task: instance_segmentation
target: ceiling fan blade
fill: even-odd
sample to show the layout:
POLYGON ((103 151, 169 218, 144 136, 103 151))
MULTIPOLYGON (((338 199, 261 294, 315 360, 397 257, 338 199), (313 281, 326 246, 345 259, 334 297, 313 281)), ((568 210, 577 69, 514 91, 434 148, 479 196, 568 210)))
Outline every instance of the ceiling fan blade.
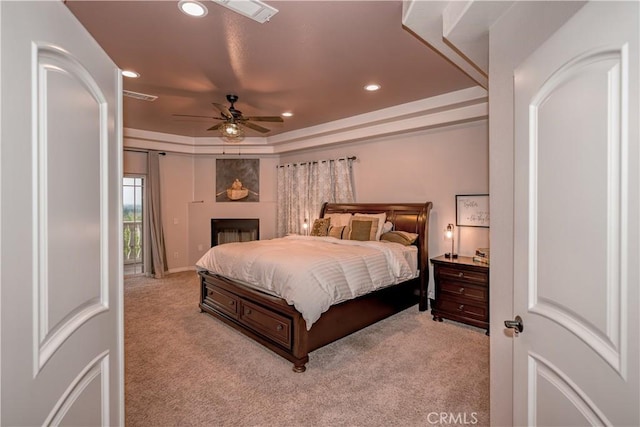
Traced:
POLYGON ((229 109, 229 108, 221 104, 216 103, 212 103, 221 113, 225 118, 230 119, 234 117, 229 109))
POLYGON ((184 114, 172 114, 173 117, 179 117, 198 118, 202 118, 219 120, 223 120, 223 119, 219 117, 207 116, 194 115, 184 114))
POLYGON ((207 129, 208 131, 217 130, 225 123, 219 123, 207 129))
POLYGON ((252 116, 248 117, 244 117, 245 120, 255 121, 272 122, 284 122, 283 118, 279 116, 252 116))
POLYGON ((261 126, 245 121, 241 121, 242 125, 254 130, 259 131, 257 132, 265 133, 270 131, 270 129, 265 128, 261 126))

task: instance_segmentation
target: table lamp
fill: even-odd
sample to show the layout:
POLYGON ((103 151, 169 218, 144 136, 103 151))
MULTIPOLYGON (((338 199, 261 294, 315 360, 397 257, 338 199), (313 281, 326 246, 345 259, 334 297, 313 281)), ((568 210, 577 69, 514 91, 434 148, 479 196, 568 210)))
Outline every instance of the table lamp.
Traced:
POLYGON ((451 252, 449 253, 445 253, 445 258, 455 259, 458 258, 458 255, 454 253, 454 225, 450 223, 447 226, 445 233, 446 238, 447 238, 451 239, 451 252))

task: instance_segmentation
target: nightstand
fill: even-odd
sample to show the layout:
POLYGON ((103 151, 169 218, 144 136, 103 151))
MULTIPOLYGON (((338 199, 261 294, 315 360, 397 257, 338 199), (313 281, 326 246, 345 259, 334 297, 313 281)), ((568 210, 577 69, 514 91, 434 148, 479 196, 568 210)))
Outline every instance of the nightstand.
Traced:
POLYGON ((473 261, 471 257, 460 256, 452 260, 443 256, 430 259, 434 266, 435 294, 435 300, 432 300, 432 310, 433 320, 441 321, 445 318, 486 329, 486 334, 489 335, 489 265, 473 261))

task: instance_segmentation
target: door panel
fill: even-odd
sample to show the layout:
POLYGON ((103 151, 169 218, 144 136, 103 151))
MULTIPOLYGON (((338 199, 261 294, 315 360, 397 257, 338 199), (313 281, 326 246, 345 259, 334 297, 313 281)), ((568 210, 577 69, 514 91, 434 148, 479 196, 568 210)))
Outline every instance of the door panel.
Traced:
POLYGON ((599 51, 576 58, 553 74, 534 94, 529 107, 530 139, 530 205, 531 223, 529 229, 529 311, 544 316, 567 329, 587 343, 618 370, 619 366, 619 347, 621 283, 617 274, 620 270, 620 183, 623 179, 620 163, 621 144, 619 107, 625 88, 620 83, 623 50, 599 51), (585 259, 601 260, 585 268, 585 259))
POLYGON ((516 128, 515 193, 514 313, 523 317, 524 332, 514 338, 514 423, 521 425, 637 425, 640 420, 637 404, 640 394, 638 366, 638 210, 638 143, 637 120, 628 120, 638 115, 638 3, 589 3, 514 71, 516 128))
POLYGON ((1 273, 1 425, 121 425, 123 418, 123 375, 121 223, 121 77, 118 69, 60 1, 47 2, 0 2, 0 15, 2 80, 1 233, 2 268, 1 273))
POLYGON ((37 124, 37 137, 32 153, 34 192, 36 196, 33 207, 35 214, 33 229, 38 243, 33 255, 37 265, 37 288, 34 293, 38 309, 34 314, 39 325, 40 358, 37 371, 75 330, 100 313, 108 310, 108 252, 101 250, 101 241, 108 241, 108 214, 102 215, 103 207, 108 206, 105 186, 109 184, 107 158, 104 154, 108 144, 106 100, 97 84, 80 64, 69 54, 54 47, 35 45, 36 61, 37 111, 33 121, 37 124), (80 283, 68 279, 72 277, 90 277, 94 275, 96 279, 80 283))
POLYGON ((109 400, 108 385, 109 355, 105 352, 88 365, 69 386, 52 410, 43 425, 66 425, 99 426, 109 425, 109 400))
POLYGON ((546 361, 542 360, 532 353, 529 362, 529 375, 528 379, 532 406, 535 407, 535 420, 537 425, 567 427, 571 426, 606 425, 606 418, 600 414, 596 414, 593 409, 595 405, 587 399, 583 391, 546 361))

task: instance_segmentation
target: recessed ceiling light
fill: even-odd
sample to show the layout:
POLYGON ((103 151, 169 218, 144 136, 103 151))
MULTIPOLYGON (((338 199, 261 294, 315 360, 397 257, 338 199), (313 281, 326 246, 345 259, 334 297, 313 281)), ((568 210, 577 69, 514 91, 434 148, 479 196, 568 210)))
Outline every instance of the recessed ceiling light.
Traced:
POLYGON ((208 13, 208 9, 204 5, 197 1, 193 0, 180 0, 178 4, 179 9, 184 13, 190 16, 197 17, 203 17, 208 13))
POLYGON ((134 71, 130 70, 123 70, 122 73, 123 76, 130 78, 136 78, 140 77, 140 74, 134 71))
POLYGON ((293 113, 291 112, 283 112, 282 115, 284 117, 292 117, 293 115, 293 113))
POLYGON ((365 86, 364 89, 368 91, 376 91, 380 89, 382 87, 378 84, 369 84, 365 86))

